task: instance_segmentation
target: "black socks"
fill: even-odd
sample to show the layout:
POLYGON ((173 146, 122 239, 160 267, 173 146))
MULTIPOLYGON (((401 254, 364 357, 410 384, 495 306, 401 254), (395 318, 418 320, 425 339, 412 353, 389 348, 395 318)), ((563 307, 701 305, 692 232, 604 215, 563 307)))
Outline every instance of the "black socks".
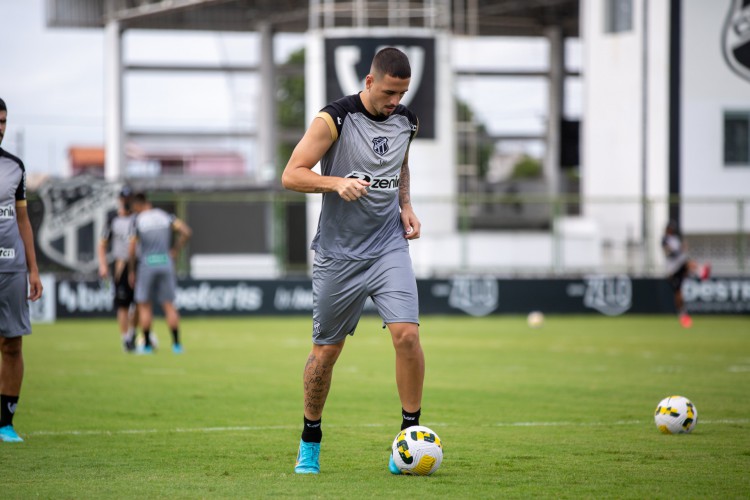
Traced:
MULTIPOLYGON (((313 421, 303 417, 304 423, 301 438, 303 442, 309 442, 320 443, 322 439, 321 419, 313 421)), ((409 427, 419 425, 419 420, 421 413, 421 409, 420 409, 413 413, 408 412, 402 409, 402 418, 401 431, 409 427)))
POLYGON ((305 417, 303 417, 304 421, 303 431, 301 437, 302 441, 309 442, 320 443, 322 439, 321 418, 315 421, 309 420, 305 417))
POLYGON ((13 418, 16 408, 19 397, 15 396, 0 395, 0 402, 1 406, 0 413, 0 427, 8 426, 13 424, 13 418))
POLYGON ((179 329, 172 329, 171 332, 173 343, 173 345, 180 345, 179 336, 179 329))
POLYGON ((408 412, 402 408, 402 418, 401 431, 409 427, 419 425, 419 420, 421 413, 421 408, 416 411, 417 412, 412 413, 408 412))

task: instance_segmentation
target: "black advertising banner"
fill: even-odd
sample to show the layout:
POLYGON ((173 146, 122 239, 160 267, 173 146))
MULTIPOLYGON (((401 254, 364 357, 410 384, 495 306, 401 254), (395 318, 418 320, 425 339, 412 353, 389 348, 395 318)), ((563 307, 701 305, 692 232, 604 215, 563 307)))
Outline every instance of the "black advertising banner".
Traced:
MULTIPOLYGON (((578 279, 499 279, 489 276, 458 276, 442 280, 417 280, 421 314, 467 315, 476 316, 512 314, 526 314, 537 309, 547 314, 601 314, 611 316, 627 314, 673 314, 674 310, 672 292, 664 279, 632 279, 627 276, 594 275, 578 279)), ((311 283, 309 279, 247 281, 231 280, 179 280, 175 303, 183 316, 311 315, 313 302, 311 283)), ((689 312, 699 314, 750 314, 750 278, 727 278, 705 280, 685 280, 683 294, 689 312)), ((95 281, 79 281, 59 280, 56 285, 54 294, 49 294, 56 303, 56 318, 115 316, 112 306, 112 289, 95 281)), ((372 302, 368 301, 364 313, 377 313, 372 302)))
POLYGON ((435 135, 436 77, 435 58, 435 39, 425 37, 400 37, 361 37, 329 38, 325 39, 325 56, 326 102, 331 102, 347 95, 351 95, 363 90, 365 78, 369 72, 372 60, 377 51, 385 47, 395 47, 403 51, 410 58, 411 76, 409 90, 400 102, 417 115, 420 124, 417 139, 423 138, 434 139, 435 135))

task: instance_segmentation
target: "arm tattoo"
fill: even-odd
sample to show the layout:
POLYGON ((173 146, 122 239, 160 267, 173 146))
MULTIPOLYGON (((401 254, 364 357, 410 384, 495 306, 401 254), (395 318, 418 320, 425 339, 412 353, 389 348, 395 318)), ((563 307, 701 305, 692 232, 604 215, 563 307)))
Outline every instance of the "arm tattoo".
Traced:
POLYGON ((399 201, 400 207, 410 203, 410 174, 408 162, 408 150, 402 163, 399 184, 399 201))

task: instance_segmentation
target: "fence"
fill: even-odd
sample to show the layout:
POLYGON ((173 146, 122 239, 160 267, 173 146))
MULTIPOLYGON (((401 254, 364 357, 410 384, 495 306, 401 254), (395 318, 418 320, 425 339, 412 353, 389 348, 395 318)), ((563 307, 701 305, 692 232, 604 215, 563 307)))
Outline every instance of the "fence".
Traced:
MULTIPOLYGON (((670 212, 679 211, 692 258, 711 262, 716 275, 745 276, 750 272, 750 198, 694 198, 668 199, 618 198, 592 199, 569 195, 557 197, 524 194, 474 195, 448 197, 412 196, 413 204, 423 224, 423 237, 410 245, 416 273, 421 278, 437 278, 460 274, 488 274, 504 277, 579 276, 598 273, 651 277, 663 276, 663 259, 660 241, 670 212)), ((310 229, 317 222, 317 197, 282 191, 232 192, 162 191, 149 194, 154 204, 178 215, 192 227, 194 235, 177 264, 181 277, 211 278, 211 268, 224 260, 231 263, 232 277, 271 278, 308 275, 310 229)), ((91 278, 96 274, 96 248, 108 214, 115 210, 117 186, 104 183, 86 182, 77 184, 78 195, 74 196, 64 186, 30 194, 29 211, 36 234, 40 271, 91 278)))

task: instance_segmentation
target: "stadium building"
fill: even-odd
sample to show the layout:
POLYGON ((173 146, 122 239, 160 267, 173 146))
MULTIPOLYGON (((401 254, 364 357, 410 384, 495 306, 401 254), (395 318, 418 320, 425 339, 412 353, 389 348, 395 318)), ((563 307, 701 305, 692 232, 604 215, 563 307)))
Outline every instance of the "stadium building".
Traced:
MULTIPOLYGON (((663 266, 659 239, 668 217, 679 219, 698 257, 712 259, 718 272, 743 273, 747 271, 748 170, 748 95, 746 43, 747 7, 743 1, 543 0, 525 2, 425 0, 421 2, 381 1, 201 1, 49 0, 48 26, 104 28, 107 55, 107 133, 105 178, 170 191, 242 189, 246 192, 274 194, 285 159, 279 156, 279 144, 296 142, 302 131, 279 127, 276 88, 280 77, 300 74, 301 68, 274 62, 274 39, 280 33, 305 34, 305 124, 329 99, 355 91, 367 68, 363 64, 380 44, 397 44, 409 52, 415 65, 411 106, 422 118, 422 129, 412 149, 413 194, 426 230, 420 243, 411 247, 416 272, 422 277, 469 273, 509 275, 577 275, 600 272, 658 276, 663 266), (252 112, 258 124, 250 131, 131 130, 126 122, 125 74, 150 71, 252 73, 260 80, 252 112), (256 32, 260 64, 250 67, 183 64, 137 64, 123 56, 123 34, 129 31, 153 29, 256 32), (190 176, 130 176, 128 166, 134 160, 126 153, 132 141, 179 140, 195 143, 208 137, 252 141, 253 175, 236 178, 190 180, 190 176), (532 78, 543 85, 544 114, 540 126, 529 132, 489 132, 455 99, 461 88, 498 88, 509 78, 532 78), (545 66, 540 69, 504 69, 499 54, 482 50, 482 43, 507 36, 543 40, 545 66), (527 178, 502 175, 506 145, 539 157, 543 176, 527 178), (570 91, 582 82, 581 117, 568 111, 570 91), (580 37, 581 68, 569 65, 570 41, 580 37), (481 64, 465 65, 473 51, 489 54, 481 64)), ((317 221, 318 196, 289 205, 283 219, 261 195, 258 203, 242 208, 255 221, 254 236, 227 249, 195 243, 191 270, 200 275, 203 261, 216 273, 216 253, 229 252, 245 264, 244 269, 265 270, 270 277, 307 263, 307 236, 317 221)), ((195 216, 196 234, 216 234, 210 223, 230 208, 204 202, 197 211, 188 199, 182 208, 195 216)))

